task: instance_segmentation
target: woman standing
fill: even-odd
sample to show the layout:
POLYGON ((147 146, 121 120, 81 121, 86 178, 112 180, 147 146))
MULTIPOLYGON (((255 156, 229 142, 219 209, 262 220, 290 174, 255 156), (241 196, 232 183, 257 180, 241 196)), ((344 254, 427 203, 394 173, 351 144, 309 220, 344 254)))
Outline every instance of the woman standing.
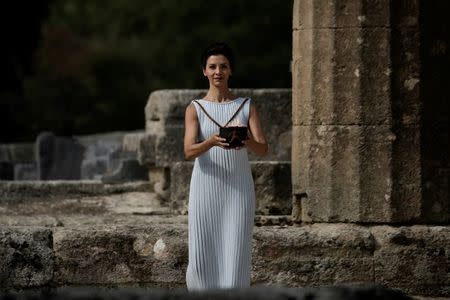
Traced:
POLYGON ((209 89, 204 98, 195 100, 187 107, 185 115, 185 126, 184 149, 186 159, 195 159, 190 186, 188 214, 189 260, 186 276, 188 290, 197 290, 215 288, 245 287, 250 285, 252 231, 254 221, 255 199, 254 185, 247 153, 247 148, 261 156, 267 155, 268 147, 260 122, 256 108, 249 98, 235 97, 228 88, 228 80, 234 70, 234 59, 232 51, 225 43, 213 43, 204 50, 201 59, 203 73, 209 82, 209 89), (219 136, 220 127, 230 126, 248 126, 248 138, 237 147, 231 148, 226 139, 219 136))

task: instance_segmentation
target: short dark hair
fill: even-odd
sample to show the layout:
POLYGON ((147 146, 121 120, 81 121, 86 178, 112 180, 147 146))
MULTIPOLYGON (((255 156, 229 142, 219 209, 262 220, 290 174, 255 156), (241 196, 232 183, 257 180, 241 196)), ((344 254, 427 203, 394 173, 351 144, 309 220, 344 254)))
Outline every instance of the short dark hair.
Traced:
POLYGON ((235 64, 234 55, 232 49, 226 43, 222 42, 214 42, 212 43, 206 47, 201 56, 201 64, 203 69, 207 68, 206 67, 206 63, 208 58, 213 55, 224 55, 228 60, 230 64, 230 68, 234 71, 234 62, 235 64))

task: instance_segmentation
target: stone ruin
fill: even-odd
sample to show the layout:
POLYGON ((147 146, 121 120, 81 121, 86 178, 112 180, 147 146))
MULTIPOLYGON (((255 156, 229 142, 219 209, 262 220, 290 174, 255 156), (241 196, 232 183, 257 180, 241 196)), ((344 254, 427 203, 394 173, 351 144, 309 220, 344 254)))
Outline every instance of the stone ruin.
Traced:
POLYGON ((111 182, 121 182, 132 180, 147 180, 146 169, 138 164, 136 149, 127 148, 129 139, 139 135, 142 131, 135 132, 115 132, 82 136, 64 137, 56 136, 50 132, 43 132, 37 136, 35 143, 4 144, 0 146, 0 180, 101 180, 111 182))
MULTIPOLYGON (((427 1, 370 1, 366 0, 330 1, 295 0, 293 7, 293 31, 292 90, 263 89, 257 90, 235 90, 236 94, 251 96, 257 102, 269 140, 271 155, 261 159, 251 156, 257 199, 257 213, 253 241, 252 284, 296 287, 350 284, 379 284, 412 295, 432 297, 450 297, 450 237, 448 92, 435 73, 449 74, 441 64, 448 56, 448 46, 442 37, 448 35, 449 24, 434 16, 449 4, 427 1)), ((184 161, 182 147, 184 109, 189 101, 204 94, 205 90, 161 90, 152 93, 145 109, 146 131, 115 134, 115 139, 105 151, 97 151, 99 136, 74 138, 60 143, 75 143, 85 148, 80 164, 80 180, 0 181, 0 286, 3 290, 29 288, 57 289, 66 286, 149 287, 185 287, 184 276, 187 263, 187 194, 192 162, 184 161)), ((25 144, 0 148, 0 175, 35 178, 36 162, 24 153, 31 153, 25 144)), ((279 299, 312 299, 313 295, 296 297, 284 290, 279 299)))
MULTIPOLYGON (((168 201, 174 213, 187 214, 187 198, 193 162, 184 160, 183 144, 184 128, 184 112, 191 100, 199 98, 206 94, 207 90, 160 90, 152 93, 145 108, 146 122, 146 135, 139 140, 138 158, 140 163, 148 167, 150 171, 149 178, 154 187, 155 192, 163 199, 168 201)), ((291 91, 287 89, 261 89, 257 90, 243 89, 238 89, 234 91, 237 95, 245 95, 252 98, 258 104, 263 124, 266 124, 267 138, 271 146, 271 153, 267 156, 262 158, 249 154, 258 202, 256 213, 262 215, 290 215, 291 211, 290 159, 291 147, 291 91)))
MULTIPOLYGON (((153 92, 150 96, 145 110, 146 126, 145 132, 113 133, 97 135, 72 137, 58 137, 47 131, 38 136, 35 144, 23 144, 1 145, 3 163, 13 165, 15 185, 20 186, 20 180, 99 180, 106 184, 125 183, 131 181, 146 180, 163 205, 170 206, 174 214, 186 214, 188 189, 193 163, 184 160, 183 146, 184 124, 184 111, 190 101, 205 94, 207 90, 162 90, 153 92), (26 166, 29 171, 25 176, 23 170, 26 166), (20 150, 28 153, 20 156, 20 150)), ((267 136, 273 148, 271 154, 262 159, 250 154, 258 201, 257 214, 264 215, 290 215, 291 211, 290 159, 291 147, 291 91, 287 89, 262 89, 258 90, 238 89, 236 93, 250 96, 259 102, 263 122, 268 123, 272 120, 276 120, 276 125, 268 127, 267 136)), ((5 197, 11 197, 12 193, 8 191, 5 197)))

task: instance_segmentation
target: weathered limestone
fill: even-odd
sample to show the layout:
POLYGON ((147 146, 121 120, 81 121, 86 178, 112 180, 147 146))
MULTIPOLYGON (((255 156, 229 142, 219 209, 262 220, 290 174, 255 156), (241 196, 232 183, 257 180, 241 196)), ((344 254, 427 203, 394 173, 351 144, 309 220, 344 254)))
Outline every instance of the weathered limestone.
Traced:
MULTIPOLYGON (((299 227, 254 227, 252 281, 253 285, 272 284, 294 287, 299 286, 318 286, 348 283, 373 283, 399 289, 407 294, 440 297, 450 296, 448 269, 450 265, 450 253, 447 247, 450 241, 450 228, 442 226, 361 226, 353 224, 315 224, 299 227)), ((8 275, 17 272, 18 276, 2 282, 3 286, 24 286, 30 283, 15 269, 34 268, 34 274, 41 274, 42 281, 35 281, 37 286, 56 285, 127 285, 178 287, 184 286, 187 263, 187 224, 164 219, 144 225, 137 222, 119 226, 112 220, 102 226, 53 227, 46 229, 37 227, 24 229, 14 226, 1 227, 0 242, 7 246, 0 249, 20 249, 20 255, 13 256, 16 260, 14 265, 3 259, 0 264, 8 265, 8 275), (20 232, 20 242, 12 243, 9 237, 20 232), (33 265, 27 257, 26 252, 33 253, 33 265)))
MULTIPOLYGON (((149 182, 107 185, 96 182, 78 182, 68 181, 60 183, 46 182, 0 182, 0 191, 10 191, 0 196, 0 278, 13 278, 7 282, 0 281, 0 285, 24 287, 29 283, 27 272, 32 272, 39 278, 45 278, 36 287, 79 285, 113 286, 118 285, 180 287, 184 286, 187 257, 187 235, 188 221, 186 215, 173 215, 170 207, 155 194, 148 191, 150 186, 149 182), (28 259, 28 250, 33 252, 33 259, 28 259), (45 241, 49 241, 49 246, 42 246, 45 241), (41 274, 53 274, 51 278, 41 274), (41 239, 44 233, 49 235, 41 239), (11 277, 12 272, 18 276, 11 277)), ((346 283, 376 283, 399 289, 413 295, 450 296, 450 278, 448 272, 450 265, 450 226, 364 226, 353 224, 333 224, 319 223, 295 227, 287 215, 258 215, 254 220, 252 284, 272 284, 290 286, 316 286, 346 283)), ((258 177, 258 166, 268 162, 252 162, 256 182, 258 177)), ((273 165, 273 172, 287 172, 282 165, 273 165)), ((183 167, 190 163, 178 163, 183 167)))
POLYGON ((81 179, 92 179, 96 180, 101 179, 103 175, 114 172, 116 170, 121 168, 121 165, 124 160, 137 159, 137 149, 139 140, 143 133, 140 130, 135 132, 114 132, 81 136, 77 136, 76 138, 85 148, 81 169, 81 179))
POLYGON ((293 14, 293 29, 309 29, 319 27, 327 28, 350 27, 366 26, 367 27, 380 26, 389 27, 389 0, 373 1, 368 0, 358 1, 329 1, 325 3, 320 3, 314 0, 302 0, 298 1, 294 1, 293 14))
POLYGON ((131 181, 148 180, 148 173, 147 168, 139 164, 139 162, 135 159, 123 159, 117 169, 110 173, 107 173, 102 176, 101 181, 105 183, 117 183, 131 181))
MULTIPOLYGON (((114 166, 116 167, 105 172, 101 176, 102 182, 109 183, 132 182, 130 181, 148 180, 148 171, 146 167, 140 164, 138 160, 136 151, 130 151, 122 149, 114 152, 108 157, 108 160, 107 160, 111 167, 114 166)), ((130 146, 130 144, 126 144, 126 146, 130 146)))
MULTIPOLYGON (((56 137, 49 133, 45 134, 47 142, 43 146, 47 149, 41 149, 41 169, 45 171, 55 173, 51 179, 90 179, 97 180, 106 174, 110 174, 120 169, 132 170, 127 165, 127 161, 137 160, 140 141, 146 134, 142 131, 134 131, 132 132, 113 132, 89 135, 69 137, 56 137), (48 165, 57 164, 50 169, 45 167, 44 156, 49 160, 54 161, 48 165)), ((0 180, 35 180, 39 179, 37 167, 35 149, 37 145, 42 144, 39 138, 35 144, 30 143, 0 144, 0 180)), ((126 172, 120 176, 125 180, 132 181, 142 177, 139 170, 134 168, 137 172, 126 172)))
MULTIPOLYGON (((299 145, 294 148, 293 154, 297 159, 297 167, 301 162, 301 169, 297 169, 293 174, 296 185, 294 183, 294 193, 307 192, 307 197, 301 211, 305 220, 310 217, 314 221, 379 222, 418 220, 420 216, 420 189, 412 184, 420 175, 419 160, 404 162, 400 160, 394 161, 388 154, 392 152, 392 143, 396 138, 387 125, 371 126, 345 126, 317 125, 315 126, 299 126, 294 133, 294 138, 299 141, 299 145), (404 187, 402 189, 391 180, 392 169, 395 165, 408 173, 403 174, 404 187), (400 202, 405 199, 412 201, 400 202), (394 202, 395 198, 399 200, 394 202)), ((411 149, 410 146, 418 143, 417 137, 411 134, 407 141, 398 141, 405 149, 402 153, 407 156, 409 151, 417 152, 418 148, 411 149)))
POLYGON ((36 146, 37 179, 41 180, 55 180, 59 179, 72 180, 77 180, 81 179, 81 165, 85 148, 77 141, 72 138, 62 137, 56 137, 52 132, 43 132, 37 137, 36 146))
POLYGON ((289 215, 292 210, 292 201, 291 203, 292 188, 290 180, 291 168, 291 163, 286 161, 270 162, 260 161, 262 162, 251 162, 252 175, 254 180, 256 199, 256 214, 269 215, 289 215))
POLYGON ((52 241, 52 230, 47 228, 13 227, 1 227, 0 229, 0 287, 16 286, 17 287, 29 287, 44 286, 53 281, 54 261, 54 255, 52 241))
POLYGON ((54 281, 60 284, 94 284, 146 282, 156 282, 167 286, 171 284, 181 285, 184 279, 184 271, 187 261, 187 249, 185 243, 187 239, 186 231, 176 225, 176 227, 166 224, 163 226, 144 230, 138 229, 131 231, 120 229, 110 231, 98 230, 82 230, 76 231, 63 229, 55 231, 54 236, 55 266, 56 271, 54 281))
POLYGON ((139 132, 129 133, 125 134, 122 139, 122 151, 127 152, 131 152, 137 154, 138 150, 139 150, 140 144, 141 139, 145 137, 145 132, 143 131, 137 131, 139 132))
POLYGON ((267 282, 273 284, 284 284, 289 281, 293 286, 309 286, 319 284, 323 285, 346 282, 373 282, 373 263, 372 258, 375 247, 375 241, 367 228, 350 225, 315 224, 311 226, 281 229, 273 228, 260 231, 255 235, 254 254, 257 258, 254 264, 254 282, 267 282))
POLYGON ((193 162, 177 162, 171 169, 170 178, 171 176, 170 187, 171 192, 170 197, 170 206, 174 213, 186 215, 188 212, 188 199, 190 184, 191 177, 193 166, 193 162))
POLYGON ((418 1, 377 1, 355 0, 343 2, 336 1, 295 0, 294 5, 293 38, 293 113, 292 178, 294 198, 296 205, 294 219, 305 221, 328 222, 439 222, 450 219, 450 212, 445 212, 445 218, 433 216, 424 210, 424 202, 433 200, 422 198, 420 147, 420 118, 419 77, 420 67, 419 14, 418 1))
POLYGON ((10 201, 20 200, 24 201, 39 200, 45 200, 94 196, 113 194, 128 192, 137 192, 141 191, 146 192, 152 192, 152 187, 148 182, 144 181, 131 182, 114 185, 104 184, 99 181, 88 180, 90 181, 25 181, 21 182, 13 181, 0 181, 0 203, 10 201))
MULTIPOLYGON (((256 214, 269 215, 287 215, 291 214, 292 206, 291 202, 290 167, 290 162, 274 162, 260 161, 251 163, 252 174, 254 179, 256 198, 256 214)), ((170 176, 171 180, 170 185, 170 205, 174 213, 187 214, 188 205, 189 187, 193 166, 193 162, 178 162, 172 166, 170 176)))
POLYGON ((386 226, 381 226, 372 228, 372 233, 379 246, 374 255, 374 269, 375 281, 381 284, 402 290, 410 294, 427 295, 434 295, 438 294, 448 296, 450 295, 450 251, 449 247, 450 243, 450 226, 422 226, 416 225, 397 228, 386 226))

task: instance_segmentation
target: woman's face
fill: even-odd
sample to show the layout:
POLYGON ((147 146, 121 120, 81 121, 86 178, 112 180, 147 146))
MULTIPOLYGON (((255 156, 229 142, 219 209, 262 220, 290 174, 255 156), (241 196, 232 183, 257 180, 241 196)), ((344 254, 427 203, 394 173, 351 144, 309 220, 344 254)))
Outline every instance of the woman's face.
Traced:
POLYGON ((218 87, 228 86, 228 80, 231 74, 231 68, 228 60, 225 56, 220 54, 221 55, 213 55, 209 56, 206 62, 206 66, 203 70, 204 75, 208 78, 210 85, 218 87))

